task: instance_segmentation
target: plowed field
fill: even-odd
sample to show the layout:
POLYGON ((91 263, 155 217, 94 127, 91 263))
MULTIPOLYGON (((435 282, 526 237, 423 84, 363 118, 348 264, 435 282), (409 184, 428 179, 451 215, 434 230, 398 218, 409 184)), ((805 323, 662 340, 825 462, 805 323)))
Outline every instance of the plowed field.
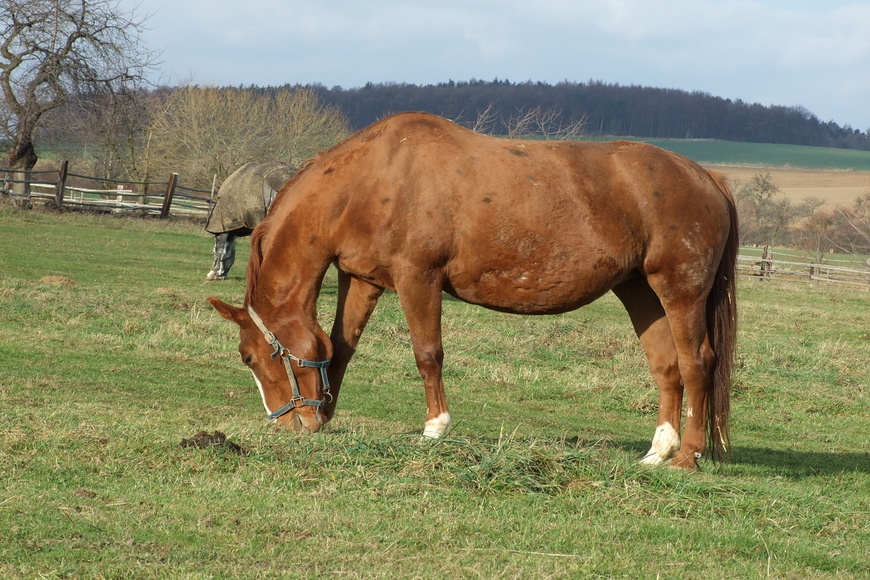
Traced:
POLYGON ((832 209, 837 206, 851 206, 854 200, 864 194, 870 192, 870 172, 861 171, 805 169, 801 168, 739 165, 721 165, 705 164, 705 167, 725 173, 729 178, 733 191, 737 192, 741 186, 748 184, 756 174, 769 173, 773 182, 792 203, 799 203, 808 197, 815 197, 825 201, 824 209, 832 209))

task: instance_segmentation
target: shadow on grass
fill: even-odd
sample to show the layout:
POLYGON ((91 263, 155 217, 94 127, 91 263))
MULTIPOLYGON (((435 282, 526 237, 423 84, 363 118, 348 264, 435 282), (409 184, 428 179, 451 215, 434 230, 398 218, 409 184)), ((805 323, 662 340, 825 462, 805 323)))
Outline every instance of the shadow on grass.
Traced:
MULTIPOLYGON (((759 447, 736 446, 730 456, 723 463, 751 467, 759 467, 772 470, 783 476, 801 478, 822 475, 833 475, 843 473, 870 473, 870 453, 851 452, 847 453, 788 450, 759 447)), ((639 457, 643 455, 649 447, 649 441, 621 441, 611 440, 612 445, 639 457)))
POLYGON ((863 453, 857 452, 847 453, 788 450, 754 447, 741 447, 735 449, 728 463, 765 467, 793 477, 803 477, 851 472, 870 473, 870 453, 863 453))

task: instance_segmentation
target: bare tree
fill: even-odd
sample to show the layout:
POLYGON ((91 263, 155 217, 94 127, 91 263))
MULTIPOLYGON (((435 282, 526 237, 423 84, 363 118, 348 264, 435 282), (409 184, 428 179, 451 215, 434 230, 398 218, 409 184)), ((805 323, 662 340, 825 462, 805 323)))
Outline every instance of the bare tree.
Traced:
POLYGON ((244 89, 188 86, 170 91, 163 98, 152 101, 151 121, 148 128, 150 139, 150 159, 154 171, 178 171, 185 183, 194 186, 209 187, 215 174, 220 182, 241 165, 251 161, 284 161, 295 165, 349 134, 348 122, 338 109, 321 104, 313 91, 302 89, 281 89, 259 93, 244 89))
POLYGON ((799 213, 792 205, 788 199, 781 195, 779 188, 775 185, 769 173, 755 175, 750 183, 738 189, 735 195, 740 222, 740 244, 780 245, 789 242, 789 227, 799 213))
POLYGON ((252 159, 250 152, 264 137, 265 102, 259 101, 251 91, 241 89, 191 86, 168 90, 150 103, 150 121, 146 130, 150 133, 149 158, 152 172, 178 171, 186 184, 201 187, 211 184, 212 175, 218 175, 219 180, 224 179, 236 168, 252 159))
POLYGON ((800 248, 812 252, 816 262, 820 264, 824 262, 831 247, 829 240, 832 232, 836 227, 837 219, 834 213, 823 210, 824 200, 816 197, 807 197, 794 209, 800 221, 793 231, 793 241, 800 248))
POLYGON ((75 94, 115 91, 142 80, 147 71, 155 64, 154 55, 144 47, 140 36, 145 18, 140 19, 133 10, 122 9, 118 0, 0 0, 0 85, 5 101, 4 130, 11 143, 7 161, 12 169, 31 170, 38 158, 33 144, 45 114, 65 104, 75 94))
POLYGON ((540 105, 531 109, 523 108, 519 109, 508 117, 501 116, 501 122, 507 131, 507 135, 512 138, 535 137, 541 137, 545 139, 573 139, 582 135, 587 119, 585 117, 579 121, 569 123, 563 119, 562 111, 558 109, 542 109, 540 105))
POLYGON ((571 122, 565 121, 561 109, 544 109, 540 106, 532 108, 521 108, 508 115, 496 109, 495 104, 491 103, 483 110, 478 112, 476 117, 473 121, 464 123, 459 119, 458 122, 479 133, 505 135, 512 138, 575 139, 583 134, 587 120, 585 116, 578 121, 571 122))
POLYGON ((840 251, 861 257, 865 267, 870 268, 870 224, 870 191, 855 200, 851 208, 838 207, 836 211, 840 222, 840 227, 829 239, 834 246, 840 251))
POLYGON ((269 125, 265 131, 267 139, 261 146, 263 150, 262 157, 272 157, 297 166, 319 151, 331 146, 349 134, 349 123, 340 109, 322 104, 314 91, 307 89, 279 89, 269 101, 267 121, 269 125))

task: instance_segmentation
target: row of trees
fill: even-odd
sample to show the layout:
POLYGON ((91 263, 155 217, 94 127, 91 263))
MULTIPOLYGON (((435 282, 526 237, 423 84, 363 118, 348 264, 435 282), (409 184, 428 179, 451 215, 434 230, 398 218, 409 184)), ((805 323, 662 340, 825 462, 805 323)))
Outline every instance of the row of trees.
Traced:
POLYGON ((391 112, 406 110, 423 110, 454 119, 469 121, 475 118, 478 112, 488 108, 508 112, 540 107, 546 111, 560 111, 560 122, 568 126, 584 119, 587 134, 632 136, 646 138, 696 138, 870 149, 870 128, 863 132, 832 122, 823 122, 803 107, 766 106, 716 97, 706 93, 636 86, 624 86, 596 81, 584 83, 564 82, 553 85, 537 82, 514 83, 496 80, 490 81, 452 82, 421 86, 410 84, 369 84, 362 88, 350 89, 310 86, 324 102, 337 106, 347 115, 353 129, 358 129, 391 112))

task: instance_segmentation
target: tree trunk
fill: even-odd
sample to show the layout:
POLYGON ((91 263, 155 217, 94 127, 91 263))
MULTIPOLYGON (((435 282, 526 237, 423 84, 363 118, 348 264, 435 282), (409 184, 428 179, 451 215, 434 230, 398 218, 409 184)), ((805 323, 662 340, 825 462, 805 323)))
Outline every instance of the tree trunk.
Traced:
POLYGON ((28 208, 31 206, 30 193, 30 185, 27 171, 31 171, 35 167, 38 157, 35 152, 32 140, 25 137, 19 137, 9 150, 8 158, 9 166, 11 170, 11 179, 15 181, 11 187, 13 204, 28 208))

